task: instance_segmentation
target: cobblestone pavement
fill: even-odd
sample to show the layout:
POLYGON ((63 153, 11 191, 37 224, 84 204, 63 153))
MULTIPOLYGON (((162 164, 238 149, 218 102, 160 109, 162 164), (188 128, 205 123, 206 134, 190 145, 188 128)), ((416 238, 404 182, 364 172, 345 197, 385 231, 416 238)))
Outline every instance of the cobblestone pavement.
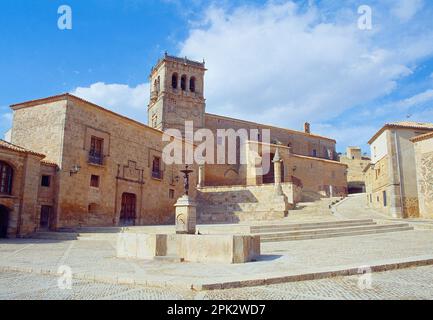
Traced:
POLYGON ((57 277, 32 274, 12 273, 0 273, 0 300, 28 299, 47 300, 55 299, 78 300, 95 300, 99 299, 106 300, 150 300, 228 300, 232 299, 249 300, 300 300, 310 299, 325 300, 343 299, 349 300, 386 299, 433 299, 433 267, 429 266, 379 273, 371 274, 371 286, 365 276, 361 279, 357 276, 281 284, 259 287, 197 292, 179 289, 169 289, 135 286, 95 283, 83 280, 73 280, 71 291, 59 289, 57 277))

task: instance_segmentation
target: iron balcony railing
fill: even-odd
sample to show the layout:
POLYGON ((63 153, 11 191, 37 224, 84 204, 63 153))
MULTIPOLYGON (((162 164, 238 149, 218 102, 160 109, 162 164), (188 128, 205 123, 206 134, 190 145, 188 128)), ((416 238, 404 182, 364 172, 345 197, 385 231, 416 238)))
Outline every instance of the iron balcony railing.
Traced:
POLYGON ((162 171, 152 171, 152 178, 158 179, 162 180, 163 179, 163 175, 162 171))
POLYGON ((101 153, 93 151, 90 151, 89 154, 89 163, 93 164, 102 165, 103 165, 104 156, 101 153))

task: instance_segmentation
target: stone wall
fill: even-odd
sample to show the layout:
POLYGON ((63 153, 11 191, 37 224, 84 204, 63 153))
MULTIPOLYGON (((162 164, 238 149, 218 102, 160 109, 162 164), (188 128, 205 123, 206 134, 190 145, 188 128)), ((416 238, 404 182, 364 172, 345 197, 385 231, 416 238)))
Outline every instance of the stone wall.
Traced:
MULTIPOLYGON (((163 149, 164 145, 161 132, 83 102, 72 100, 68 102, 67 120, 65 130, 63 165, 67 169, 77 164, 81 167, 80 173, 70 176, 69 171, 61 171, 59 195, 60 202, 59 225, 63 226, 90 225, 104 226, 117 225, 119 221, 122 204, 122 197, 124 193, 134 194, 136 198, 136 224, 141 225, 173 223, 174 219, 174 205, 176 201, 183 193, 183 181, 180 171, 185 166, 175 165, 164 165, 163 160, 163 149), (96 165, 89 162, 88 157, 89 152, 88 145, 92 135, 103 138, 107 145, 104 149, 104 160, 102 165, 96 165), (161 158, 161 165, 162 177, 156 178, 152 176, 152 164, 154 156, 161 158), (90 187, 90 175, 99 176, 100 184, 98 188, 90 187), (170 190, 174 193, 170 196, 170 190), (180 180, 175 179, 180 176, 180 180)), ((197 168, 193 168, 194 172, 191 178, 191 190, 197 183, 196 176, 197 168)))
MULTIPOLYGON (((207 187, 198 189, 197 197, 198 205, 198 219, 203 222, 233 222, 259 220, 270 220, 283 218, 286 214, 284 206, 280 199, 276 199, 276 189, 274 184, 269 185, 251 186, 233 186, 207 187)), ((301 197, 301 188, 291 183, 281 183, 283 193, 287 200, 290 209, 294 207, 296 203, 300 201, 301 197)))
POLYGON ((433 137, 416 142, 415 143, 416 162, 417 170, 418 197, 419 201, 419 212, 421 218, 433 218, 433 137))
MULTIPOLYGON (((6 163, 12 167, 13 171, 12 191, 11 195, 0 195, 0 205, 4 206, 9 212, 8 233, 8 237, 25 236, 37 230, 39 226, 40 209, 42 204, 40 191, 41 175, 44 170, 44 165, 41 165, 42 156, 36 155, 30 153, 11 150, 0 148, 0 160, 6 163)), ((53 194, 47 194, 43 198, 52 203, 53 199, 53 194)))
POLYGON ((330 160, 293 154, 291 148, 283 146, 272 145, 268 145, 268 150, 264 151, 265 144, 260 144, 259 148, 253 146, 256 142, 249 142, 245 145, 248 150, 248 165, 243 171, 247 176, 247 184, 260 184, 264 181, 255 169, 255 165, 272 160, 271 156, 266 156, 263 152, 275 154, 278 147, 284 173, 283 182, 289 182, 300 181, 303 191, 319 193, 323 196, 339 196, 347 196, 347 179, 346 174, 347 166, 339 162, 330 160), (260 158, 253 160, 255 151, 253 151, 258 149, 262 153, 260 158))

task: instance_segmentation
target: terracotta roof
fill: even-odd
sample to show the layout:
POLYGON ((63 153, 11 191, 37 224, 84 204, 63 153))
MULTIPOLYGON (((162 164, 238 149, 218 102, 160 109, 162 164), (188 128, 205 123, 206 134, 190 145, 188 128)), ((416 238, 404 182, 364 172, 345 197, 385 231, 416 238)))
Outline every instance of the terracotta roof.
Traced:
POLYGON ((35 152, 24 148, 10 143, 0 139, 0 148, 6 149, 14 151, 21 153, 30 154, 35 155, 40 157, 45 158, 45 155, 40 153, 35 152))
POLYGON ((428 133, 421 135, 415 137, 410 139, 413 142, 417 142, 429 139, 433 139, 433 132, 429 132, 431 133, 428 133))
POLYGON ((49 160, 42 160, 41 163, 42 164, 50 166, 54 166, 56 167, 58 166, 57 163, 54 162, 49 160))
POLYGON ((10 106, 13 110, 18 109, 21 107, 30 107, 39 105, 45 103, 53 102, 62 100, 66 100, 70 98, 87 104, 92 106, 98 109, 106 112, 126 120, 134 123, 138 125, 156 132, 163 134, 163 132, 159 130, 146 125, 140 122, 114 112, 108 109, 96 104, 76 96, 69 93, 65 93, 53 96, 39 99, 32 100, 16 104, 10 106))
POLYGON ((281 130, 283 130, 294 134, 298 134, 315 138, 318 138, 330 141, 336 143, 336 141, 337 140, 326 137, 314 134, 309 134, 302 131, 295 130, 284 128, 279 127, 271 125, 264 124, 260 124, 255 122, 244 120, 229 117, 218 115, 207 113, 204 115, 207 117, 211 117, 218 118, 231 121, 239 122, 253 125, 281 130))
MULTIPOLYGON (((64 100, 73 99, 80 102, 87 104, 97 109, 115 116, 124 120, 128 121, 148 130, 153 131, 162 135, 165 133, 158 129, 149 126, 145 124, 130 118, 114 112, 108 109, 96 104, 76 96, 69 93, 64 93, 57 95, 53 96, 39 99, 32 100, 16 104, 10 106, 13 110, 40 105, 40 104, 47 103, 64 100)), ((183 139, 181 140, 185 143, 190 143, 183 139)), ((191 144, 195 146, 197 144, 191 144)), ((176 137, 173 138, 177 139, 176 137)))
POLYGON ((388 123, 383 126, 369 141, 368 143, 370 144, 376 140, 385 130, 393 128, 408 129, 415 129, 433 131, 433 123, 412 122, 410 121, 402 121, 400 122, 388 123))

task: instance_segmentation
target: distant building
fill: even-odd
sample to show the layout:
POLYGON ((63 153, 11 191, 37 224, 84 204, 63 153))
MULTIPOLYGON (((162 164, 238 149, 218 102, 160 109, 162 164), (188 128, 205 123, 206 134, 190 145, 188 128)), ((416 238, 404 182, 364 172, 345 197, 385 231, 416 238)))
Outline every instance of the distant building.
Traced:
POLYGON ((372 158, 371 163, 365 170, 366 176, 366 184, 368 204, 370 207, 378 209, 394 217, 404 218, 419 217, 419 210, 417 172, 417 167, 415 159, 415 148, 412 138, 433 132, 433 123, 401 122, 386 124, 370 139, 371 153, 372 158))
POLYGON ((365 192, 365 179, 364 170, 370 163, 371 159, 362 155, 361 147, 348 147, 345 155, 340 155, 340 162, 348 166, 347 178, 348 184, 348 193, 352 194, 355 193, 361 193, 365 192))

